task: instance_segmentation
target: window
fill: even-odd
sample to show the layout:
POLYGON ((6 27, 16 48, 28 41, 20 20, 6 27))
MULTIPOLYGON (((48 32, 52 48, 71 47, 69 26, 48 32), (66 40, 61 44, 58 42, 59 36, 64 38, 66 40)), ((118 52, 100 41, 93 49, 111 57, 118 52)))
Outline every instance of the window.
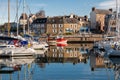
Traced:
POLYGON ((62 28, 64 26, 61 24, 59 24, 59 28, 62 28))
POLYGON ((53 32, 56 33, 58 31, 55 29, 53 29, 53 32))
POLYGON ((59 57, 63 57, 63 54, 59 54, 59 57))
POLYGON ((56 24, 53 24, 52 27, 55 28, 56 28, 56 24))
POLYGON ((53 58, 55 55, 56 54, 53 54, 53 58))
POLYGON ((75 52, 74 57, 77 57, 77 54, 75 52))
POLYGON ((53 52, 56 52, 56 49, 53 49, 53 52))
POLYGON ((41 28, 44 28, 44 24, 41 24, 41 28))
POLYGON ((62 30, 60 28, 59 33, 62 33, 62 30))
POLYGON ((42 21, 45 22, 45 20, 42 21))

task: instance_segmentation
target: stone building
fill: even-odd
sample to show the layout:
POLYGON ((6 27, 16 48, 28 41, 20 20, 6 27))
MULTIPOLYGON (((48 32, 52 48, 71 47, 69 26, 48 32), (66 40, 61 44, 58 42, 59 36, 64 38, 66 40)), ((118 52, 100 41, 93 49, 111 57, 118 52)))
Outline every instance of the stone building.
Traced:
POLYGON ((46 29, 47 33, 46 31, 47 34, 55 35, 63 33, 64 29, 63 22, 63 17, 59 16, 57 17, 47 17, 47 31, 46 29))
POLYGON ((90 11, 90 16, 91 28, 92 30, 96 30, 100 32, 104 32, 105 22, 105 16, 109 14, 112 14, 112 9, 107 10, 101 9, 97 9, 94 7, 93 6, 91 13, 90 11))
POLYGON ((87 16, 81 17, 77 16, 77 15, 72 14, 67 16, 66 15, 64 16, 46 17, 48 18, 38 18, 34 16, 33 16, 31 27, 33 32, 33 29, 35 33, 36 31, 36 34, 42 34, 44 33, 52 35, 56 35, 63 34, 67 35, 69 34, 73 35, 71 34, 75 34, 79 33, 81 27, 88 27, 89 25, 89 21, 87 16))
POLYGON ((120 22, 120 12, 118 15, 118 21, 116 18, 116 12, 114 12, 111 14, 106 15, 105 21, 105 25, 108 29, 107 30, 107 34, 113 35, 117 33, 115 32, 118 31, 119 27, 119 22, 120 24, 119 20, 120 22), (116 23, 117 20, 117 25, 116 23))
POLYGON ((79 20, 78 26, 80 26, 80 32, 79 33, 85 32, 83 33, 87 32, 86 33, 90 32, 90 22, 87 16, 83 16, 85 17, 80 17, 76 18, 79 20))
POLYGON ((46 26, 47 18, 38 18, 36 19, 32 22, 31 27, 32 32, 33 32, 37 35, 41 35, 45 33, 46 33, 46 26))
POLYGON ((72 14, 71 16, 60 16, 52 17, 48 17, 47 24, 47 33, 49 33, 53 35, 64 34, 74 34, 79 31, 78 21, 79 23, 78 19, 74 18, 72 14))
POLYGON ((68 33, 75 34, 79 31, 80 27, 79 25, 78 27, 79 20, 78 19, 73 16, 75 15, 70 15, 70 17, 65 16, 63 17, 64 23, 64 34, 68 33))

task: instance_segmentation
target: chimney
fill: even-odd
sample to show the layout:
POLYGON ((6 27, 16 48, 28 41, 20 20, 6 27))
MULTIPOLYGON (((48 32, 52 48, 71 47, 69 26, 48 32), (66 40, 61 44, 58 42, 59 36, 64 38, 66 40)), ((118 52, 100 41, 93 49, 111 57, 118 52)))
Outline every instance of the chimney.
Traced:
POLYGON ((86 14, 84 17, 85 22, 86 21, 88 21, 88 16, 86 14))
POLYGON ((73 18, 74 16, 75 15, 71 13, 70 16, 70 18, 73 18))
POLYGON ((113 11, 111 7, 109 10, 111 13, 113 11))
POLYGON ((95 7, 94 8, 93 6, 92 11, 95 11, 95 7))

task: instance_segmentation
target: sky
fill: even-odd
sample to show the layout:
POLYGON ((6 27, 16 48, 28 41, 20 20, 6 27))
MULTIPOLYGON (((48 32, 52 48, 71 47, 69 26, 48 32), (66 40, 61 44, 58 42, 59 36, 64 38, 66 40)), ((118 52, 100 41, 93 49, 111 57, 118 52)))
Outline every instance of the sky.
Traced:
MULTIPOLYGON (((95 7, 99 9, 107 9, 111 8, 115 9, 115 6, 116 0, 25 0, 25 12, 28 14, 32 13, 34 14, 39 11, 44 9, 46 16, 57 16, 70 15, 71 13, 75 14, 79 16, 83 16, 86 15, 91 16, 89 15, 93 6, 94 7, 95 7)), ((7 9, 8 0, 0 0, 0 24, 2 24, 8 21, 8 7, 7 9)), ((16 0, 10 0, 10 21, 12 22, 16 21, 16 0)), ((18 18, 20 16, 23 11, 23 0, 18 0, 19 4, 19 9, 18 14, 19 14, 18 18)))

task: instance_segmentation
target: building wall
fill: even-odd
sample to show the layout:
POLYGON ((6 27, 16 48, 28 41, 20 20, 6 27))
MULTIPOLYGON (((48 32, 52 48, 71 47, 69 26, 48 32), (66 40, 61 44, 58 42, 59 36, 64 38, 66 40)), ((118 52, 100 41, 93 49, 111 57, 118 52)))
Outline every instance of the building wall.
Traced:
MULTIPOLYGON (((96 21, 100 23, 100 30, 103 31, 104 31, 105 21, 105 14, 96 14, 96 21)), ((97 27, 98 27, 98 26, 97 25, 97 27)))
POLYGON ((35 33, 38 35, 46 33, 46 24, 43 23, 39 24, 41 23, 37 24, 32 24, 32 29, 34 30, 34 34, 35 33))
POLYGON ((77 23, 65 23, 64 26, 64 35, 65 33, 69 33, 69 32, 73 34, 79 31, 80 28, 77 23), (68 29, 69 29, 69 30, 68 31, 68 29), (72 31, 69 31, 70 30, 72 31))
POLYGON ((53 35, 61 34, 65 32, 64 31, 63 28, 64 30, 64 25, 62 24, 47 24, 47 31, 46 29, 47 32, 46 33, 53 35))
POLYGON ((66 30, 68 29, 72 30, 71 33, 77 33, 75 32, 79 31, 79 27, 78 24, 70 23, 67 23, 63 24, 47 24, 47 33, 49 33, 53 35, 61 34, 65 34, 70 32, 68 31, 66 30))
POLYGON ((116 34, 116 20, 112 19, 110 19, 108 23, 109 30, 108 31, 109 34, 112 35, 116 34))
POLYGON ((96 13, 92 11, 91 13, 90 11, 90 17, 91 29, 96 29, 96 13))
POLYGON ((47 24, 47 28, 46 33, 49 34, 53 34, 52 28, 52 24, 47 24))
POLYGON ((116 26, 116 20, 111 20, 113 19, 109 20, 109 26, 115 28, 116 26))
POLYGON ((110 14, 109 10, 95 9, 96 10, 92 10, 90 14, 90 17, 91 29, 95 29, 99 31, 104 31, 106 25, 105 24, 105 16, 108 14, 110 14))

